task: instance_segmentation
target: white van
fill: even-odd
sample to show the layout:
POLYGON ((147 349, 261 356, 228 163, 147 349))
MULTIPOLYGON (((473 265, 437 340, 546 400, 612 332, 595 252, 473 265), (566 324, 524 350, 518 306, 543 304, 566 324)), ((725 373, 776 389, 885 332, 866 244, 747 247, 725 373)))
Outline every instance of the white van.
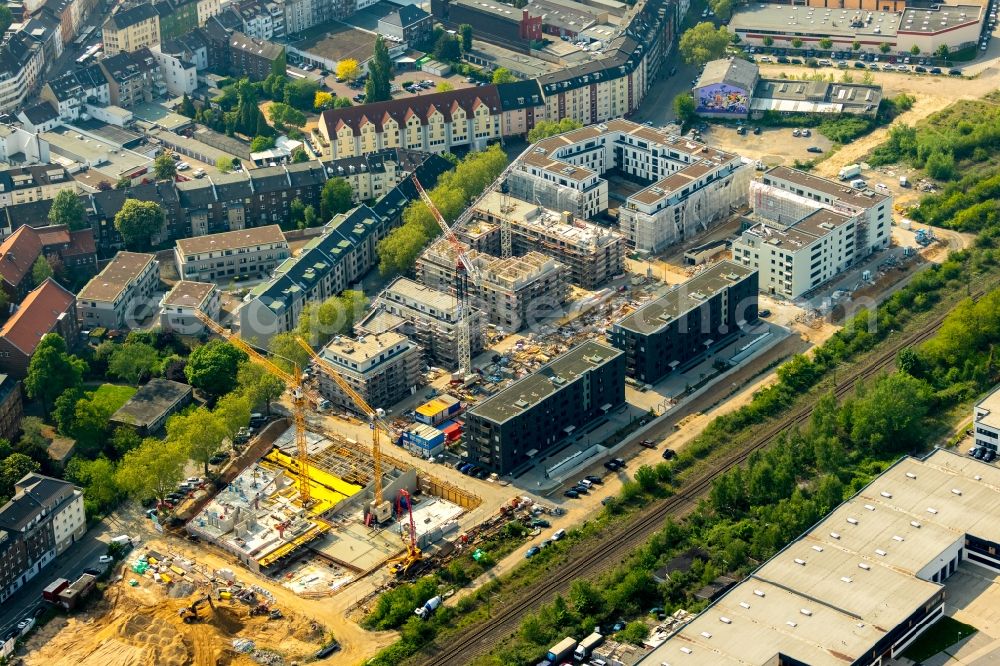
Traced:
POLYGON ((555 532, 554 532, 551 538, 552 541, 558 541, 562 539, 566 534, 565 529, 559 529, 555 532))

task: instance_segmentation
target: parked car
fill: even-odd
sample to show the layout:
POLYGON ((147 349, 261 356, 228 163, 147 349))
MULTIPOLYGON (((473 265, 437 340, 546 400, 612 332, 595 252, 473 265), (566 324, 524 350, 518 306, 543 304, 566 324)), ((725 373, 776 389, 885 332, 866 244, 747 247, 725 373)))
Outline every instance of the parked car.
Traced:
POLYGON ((577 484, 570 489, 575 491, 579 494, 589 494, 589 489, 581 484, 577 484))
POLYGON ((772 312, 768 309, 760 309, 758 315, 762 318, 766 318, 770 316, 772 312))
POLYGON ((807 148, 807 152, 812 153, 823 153, 823 151, 820 147, 816 146, 811 146, 807 148))
POLYGON ((585 478, 579 481, 578 484, 583 486, 589 489, 593 486, 592 482, 585 478))
POLYGON ((938 75, 942 74, 942 69, 939 67, 933 67, 928 71, 933 75, 938 75))
POLYGON ((804 137, 811 137, 811 130, 807 128, 805 128, 801 130, 801 136, 804 137))
POLYGON ((922 66, 918 65, 914 67, 914 71, 917 73, 926 73, 927 69, 922 66))
POLYGON ((617 471, 620 467, 615 461, 611 460, 604 463, 605 468, 611 471, 617 471))
POLYGON ((758 126, 753 129, 753 134, 756 135, 761 135, 762 131, 761 127, 758 126))
POLYGON ((557 529, 553 534, 551 538, 552 541, 558 541, 565 537, 566 532, 565 529, 557 529))
POLYGON ((662 456, 663 460, 670 460, 676 458, 676 452, 673 450, 668 448, 663 451, 662 456))
POLYGON ((651 449, 655 449, 657 444, 653 441, 648 439, 644 439, 639 442, 640 446, 651 449))
POLYGON ((564 496, 571 499, 575 499, 579 497, 579 493, 574 490, 571 489, 566 491, 563 494, 564 496))
POLYGON ((108 564, 113 562, 114 561, 113 557, 107 555, 103 555, 99 557, 99 563, 104 564, 108 564))
POLYGON ((853 65, 856 68, 863 69, 867 68, 864 62, 860 61, 855 61, 853 65))
POLYGON ((953 68, 948 70, 948 74, 952 76, 961 76, 963 72, 959 69, 953 68))
POLYGON ((534 518, 530 523, 530 527, 538 527, 547 528, 551 526, 550 522, 545 519, 539 518, 534 518))
POLYGON ((611 460, 614 462, 621 468, 627 467, 626 462, 623 458, 617 457, 611 460))
POLYGON ((984 458, 985 462, 993 462, 997 457, 996 452, 990 449, 987 449, 984 458))
POLYGON ((594 484, 600 485, 604 483, 600 476, 593 475, 589 475, 585 478, 589 481, 594 484))
POLYGON ((793 129, 792 134, 793 137, 799 137, 801 134, 801 130, 797 129, 793 129))

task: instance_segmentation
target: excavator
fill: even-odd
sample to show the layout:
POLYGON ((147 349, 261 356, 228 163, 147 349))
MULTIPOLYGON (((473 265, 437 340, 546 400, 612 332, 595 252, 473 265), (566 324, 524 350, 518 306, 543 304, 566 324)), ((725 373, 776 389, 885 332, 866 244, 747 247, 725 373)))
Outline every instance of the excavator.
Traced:
POLYGON ((193 603, 189 606, 179 609, 179 613, 184 623, 191 624, 202 620, 198 612, 199 607, 206 602, 214 613, 214 605, 210 595, 207 594, 193 603))
POLYGON ((391 559, 388 563, 390 572, 400 578, 406 576, 421 561, 422 553, 416 544, 416 535, 412 509, 412 501, 409 493, 404 489, 399 491, 396 504, 396 513, 399 517, 402 512, 402 506, 404 499, 409 515, 409 539, 407 543, 407 551, 398 557, 391 559))

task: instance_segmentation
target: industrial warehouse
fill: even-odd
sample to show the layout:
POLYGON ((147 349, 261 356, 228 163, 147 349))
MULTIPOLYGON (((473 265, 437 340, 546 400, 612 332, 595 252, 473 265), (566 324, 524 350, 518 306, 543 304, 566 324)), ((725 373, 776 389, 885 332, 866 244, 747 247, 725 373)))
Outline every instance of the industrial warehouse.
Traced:
POLYGON ((995 518, 1000 502, 1000 469, 949 451, 938 450, 923 459, 905 457, 719 599, 643 660, 642 665, 661 666, 792 663, 819 666, 879 664, 896 657, 943 615, 950 577, 970 567, 991 577, 1000 572, 1000 528, 995 518))

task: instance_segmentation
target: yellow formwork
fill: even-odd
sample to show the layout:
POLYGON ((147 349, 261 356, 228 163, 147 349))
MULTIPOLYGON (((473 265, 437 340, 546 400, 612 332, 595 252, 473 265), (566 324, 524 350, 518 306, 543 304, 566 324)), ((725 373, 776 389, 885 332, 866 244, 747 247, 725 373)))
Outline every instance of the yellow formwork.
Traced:
MULTIPOLYGON (((343 501, 361 491, 362 487, 348 482, 313 465, 309 466, 309 484, 311 498, 314 502, 310 509, 313 514, 322 515, 343 501)), ((275 448, 265 456, 263 460, 282 468, 290 475, 297 480, 299 475, 299 469, 297 460, 275 448)))

